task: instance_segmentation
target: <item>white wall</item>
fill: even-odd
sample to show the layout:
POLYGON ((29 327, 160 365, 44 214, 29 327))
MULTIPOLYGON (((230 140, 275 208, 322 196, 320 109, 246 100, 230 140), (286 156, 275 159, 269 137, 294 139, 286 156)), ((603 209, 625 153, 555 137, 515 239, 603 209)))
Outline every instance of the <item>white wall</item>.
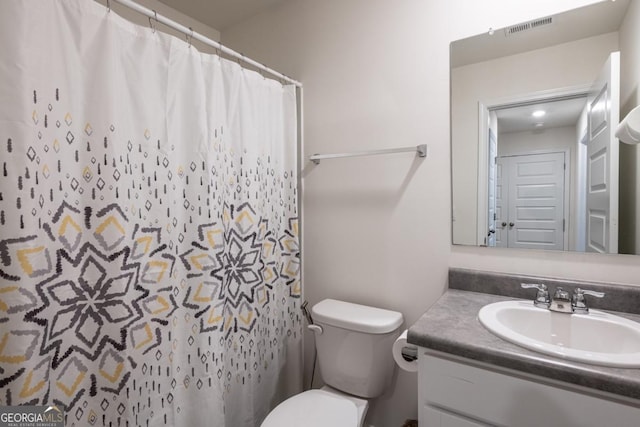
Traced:
POLYGON ((618 33, 611 33, 572 42, 455 68, 451 74, 452 132, 453 180, 453 207, 456 213, 456 220, 453 230, 454 241, 458 244, 473 244, 476 240, 477 193, 478 119, 478 101, 486 104, 502 99, 515 97, 551 89, 557 89, 590 84, 597 75, 611 52, 618 50, 618 33))
POLYGON ((502 133, 499 134, 498 156, 509 156, 523 154, 530 154, 536 151, 573 151, 573 146, 577 137, 575 126, 564 126, 537 131, 529 131, 502 133))
POLYGON ((640 43, 637 42, 640 40, 640 2, 633 0, 630 5, 627 14, 619 32, 621 56, 621 101, 622 107, 621 112, 621 116, 625 115, 634 107, 640 104, 640 43))
MULTIPOLYGON (((634 231, 620 235, 619 242, 620 250, 630 253, 640 254, 640 191, 638 184, 640 180, 640 148, 621 143, 620 150, 620 229, 634 231)), ((620 31, 621 69, 621 119, 633 108, 640 104, 640 42, 640 2, 632 1, 620 31)))
MULTIPOLYGON (((594 0, 532 0, 515 2, 507 0, 446 0, 435 1, 413 0, 290 0, 221 34, 223 43, 304 82, 304 154, 409 146, 427 142, 429 148, 428 158, 418 161, 408 154, 328 161, 316 166, 304 163, 303 240, 305 294, 311 304, 329 296, 402 311, 410 325, 444 292, 448 266, 587 279, 638 283, 640 264, 636 258, 450 246, 449 42, 494 28, 566 10, 594 0)), ((368 420, 377 427, 399 427, 406 418, 417 418, 416 376, 402 372, 390 392, 373 403, 368 420)))
MULTIPOLYGON (((448 124, 448 42, 433 43, 447 31, 446 19, 430 21, 429 17, 448 13, 444 2, 369 0, 294 0, 222 34, 223 43, 302 81, 304 85, 304 154, 352 151, 428 144, 428 158, 421 159, 405 154, 325 161, 316 167, 309 162, 304 163, 303 218, 303 259, 305 296, 312 304, 329 297, 397 310, 404 314, 407 327, 445 290, 450 236, 450 205, 448 124)), ((401 426, 407 418, 417 418, 416 375, 402 371, 388 394, 378 399, 371 407, 369 419, 376 427, 401 426)))

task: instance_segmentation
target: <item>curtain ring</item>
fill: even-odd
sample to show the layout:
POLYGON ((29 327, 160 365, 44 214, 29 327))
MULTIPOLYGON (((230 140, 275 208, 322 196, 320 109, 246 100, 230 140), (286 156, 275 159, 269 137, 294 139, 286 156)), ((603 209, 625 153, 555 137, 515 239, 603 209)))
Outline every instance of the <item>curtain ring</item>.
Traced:
POLYGON ((186 39, 188 43, 189 48, 191 48, 193 35, 193 29, 190 27, 189 26, 190 34, 185 34, 186 38, 186 39))
POLYGON ((153 11, 154 12, 154 16, 153 20, 155 21, 155 25, 153 24, 151 15, 150 17, 149 15, 149 25, 155 34, 157 25, 158 22, 157 17, 157 13, 154 9, 153 11))

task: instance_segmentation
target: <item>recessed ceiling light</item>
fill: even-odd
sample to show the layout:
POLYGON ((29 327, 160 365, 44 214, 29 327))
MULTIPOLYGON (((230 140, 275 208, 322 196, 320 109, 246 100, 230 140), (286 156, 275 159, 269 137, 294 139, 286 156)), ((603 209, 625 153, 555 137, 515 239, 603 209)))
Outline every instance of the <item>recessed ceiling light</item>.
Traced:
POLYGON ((537 118, 545 116, 546 112, 543 110, 537 110, 532 113, 532 116, 537 118))

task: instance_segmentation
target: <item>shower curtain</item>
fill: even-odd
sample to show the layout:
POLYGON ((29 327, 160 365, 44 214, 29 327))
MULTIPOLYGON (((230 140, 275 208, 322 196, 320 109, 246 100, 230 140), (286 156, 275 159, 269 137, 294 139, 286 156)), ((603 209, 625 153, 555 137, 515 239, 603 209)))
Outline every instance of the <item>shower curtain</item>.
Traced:
POLYGON ((132 24, 91 0, 4 0, 0 1, 0 333, 0 405, 59 405, 65 409, 67 426, 256 426, 279 400, 301 389, 301 325, 296 153, 296 90, 216 56, 200 53, 186 41, 132 24))

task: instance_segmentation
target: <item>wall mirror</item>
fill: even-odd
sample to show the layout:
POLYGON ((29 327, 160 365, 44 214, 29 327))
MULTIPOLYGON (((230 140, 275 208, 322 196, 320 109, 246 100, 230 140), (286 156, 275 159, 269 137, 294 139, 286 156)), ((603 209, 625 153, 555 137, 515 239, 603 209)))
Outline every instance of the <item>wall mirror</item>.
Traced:
POLYGON ((452 240, 454 244, 510 248, 632 254, 640 253, 640 245, 636 230, 636 147, 620 143, 614 135, 618 122, 634 105, 626 105, 635 97, 640 77, 624 68, 625 60, 637 64, 640 49, 636 40, 630 40, 625 26, 640 26, 637 0, 620 0, 599 2, 552 16, 540 17, 502 29, 492 29, 483 34, 452 42, 451 50, 452 240))

